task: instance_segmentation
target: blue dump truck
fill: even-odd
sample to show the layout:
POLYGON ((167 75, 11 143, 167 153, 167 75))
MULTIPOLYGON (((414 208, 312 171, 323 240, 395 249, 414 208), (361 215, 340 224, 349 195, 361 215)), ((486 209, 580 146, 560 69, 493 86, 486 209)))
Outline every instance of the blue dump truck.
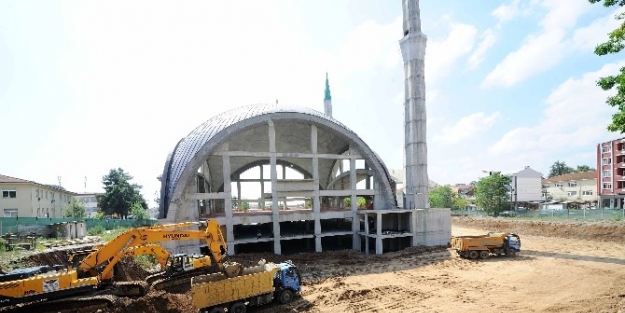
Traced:
POLYGON ((290 260, 277 264, 260 261, 258 266, 247 268, 237 277, 229 278, 220 273, 193 277, 191 281, 191 291, 194 308, 200 313, 245 313, 248 306, 259 306, 274 302, 285 304, 289 303, 301 292, 301 276, 296 266, 290 260))

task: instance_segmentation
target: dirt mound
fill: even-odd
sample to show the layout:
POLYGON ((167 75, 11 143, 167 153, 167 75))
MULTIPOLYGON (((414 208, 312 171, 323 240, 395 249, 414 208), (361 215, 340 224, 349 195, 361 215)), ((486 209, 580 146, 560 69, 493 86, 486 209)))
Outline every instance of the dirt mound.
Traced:
POLYGON ((453 223, 455 224, 494 231, 515 232, 519 234, 569 238, 586 239, 602 241, 618 242, 622 242, 625 235, 625 221, 619 221, 548 221, 516 220, 507 220, 498 218, 486 217, 477 218, 471 217, 453 217, 453 223))
POLYGON ((135 262, 133 257, 126 257, 121 259, 115 267, 115 277, 116 281, 128 281, 145 280, 147 276, 153 274, 144 269, 135 262))
POLYGON ((191 299, 189 295, 181 294, 172 294, 162 291, 152 291, 145 296, 135 299, 125 299, 114 308, 102 310, 102 313, 123 313, 127 312, 140 313, 150 313, 154 312, 171 313, 189 313, 194 312, 191 299))

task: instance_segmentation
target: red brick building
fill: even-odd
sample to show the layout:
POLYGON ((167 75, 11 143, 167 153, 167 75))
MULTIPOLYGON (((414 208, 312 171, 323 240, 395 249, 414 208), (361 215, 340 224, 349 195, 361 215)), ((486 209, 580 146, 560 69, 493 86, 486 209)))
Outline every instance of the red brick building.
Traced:
POLYGON ((599 197, 599 207, 623 208, 623 203, 625 196, 625 138, 620 138, 614 140, 598 144, 597 149, 597 189, 599 197))

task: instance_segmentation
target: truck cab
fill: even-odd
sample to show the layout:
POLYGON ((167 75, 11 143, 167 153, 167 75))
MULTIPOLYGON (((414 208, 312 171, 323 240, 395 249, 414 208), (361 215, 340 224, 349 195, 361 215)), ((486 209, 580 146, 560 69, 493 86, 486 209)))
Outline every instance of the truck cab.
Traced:
POLYGON ((299 294, 301 290, 301 276, 296 266, 290 261, 286 261, 279 264, 280 269, 276 273, 274 277, 275 298, 281 303, 285 304, 291 302, 296 294, 299 294))
POLYGON ((504 244, 504 248, 507 249, 513 249, 517 251, 517 252, 520 251, 521 247, 521 242, 520 238, 517 234, 513 233, 510 233, 505 239, 504 244))

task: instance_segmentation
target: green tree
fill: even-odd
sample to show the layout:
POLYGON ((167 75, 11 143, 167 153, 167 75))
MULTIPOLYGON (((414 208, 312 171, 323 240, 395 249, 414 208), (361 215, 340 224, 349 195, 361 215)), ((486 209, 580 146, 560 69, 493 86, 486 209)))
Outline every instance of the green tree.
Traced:
POLYGON ((590 167, 591 166, 583 165, 578 165, 576 170, 574 171, 579 172, 584 172, 595 171, 595 169, 590 167))
POLYGON ((131 203, 130 213, 133 217, 139 221, 143 221, 148 219, 149 217, 148 210, 138 201, 131 203))
POLYGON ((451 205, 452 210, 457 210, 464 209, 470 205, 471 203, 468 199, 459 197, 460 196, 455 196, 453 200, 453 202, 452 207, 451 205))
POLYGON ((497 216, 502 209, 509 207, 508 196, 508 190, 511 180, 510 176, 503 175, 499 172, 495 172, 490 175, 479 179, 476 186, 475 195, 478 208, 482 209, 497 216))
POLYGON ((550 171, 548 177, 549 178, 575 172, 575 170, 571 167, 567 166, 565 162, 563 160, 562 162, 558 160, 550 167, 550 171))
MULTIPOLYGON (((625 132, 625 67, 621 67, 619 74, 600 78, 597 82, 597 85, 604 90, 610 90, 616 87, 616 95, 607 97, 606 103, 611 106, 617 108, 617 112, 612 117, 612 121, 607 127, 608 131, 623 133, 625 132)), ((625 47, 625 22, 620 22, 619 26, 608 34, 608 40, 595 47, 594 53, 599 56, 618 53, 625 47)), ((625 5, 625 1, 621 0, 589 0, 590 3, 595 3, 602 2, 605 7, 611 7, 617 5, 621 7, 625 5)), ((615 16, 615 20, 623 21, 625 18, 625 11, 615 16)))
MULTIPOLYGON (((357 207, 360 208, 366 207, 367 203, 366 199, 363 197, 357 197, 357 207)), ((343 199, 343 201, 346 207, 350 207, 351 205, 351 197, 347 197, 343 199)))
POLYGON ((441 186, 430 190, 429 195, 430 206, 434 208, 452 208, 453 202, 454 201, 453 196, 453 192, 450 186, 446 185, 447 186, 441 186))
POLYGON ((85 206, 83 202, 73 197, 72 197, 69 204, 67 204, 63 210, 64 212, 64 217, 73 218, 85 218, 86 216, 86 211, 85 206))
POLYGON ((104 186, 105 193, 99 196, 99 201, 100 207, 105 214, 109 215, 114 214, 118 214, 121 218, 126 219, 133 204, 138 202, 146 211, 148 207, 140 192, 142 187, 137 184, 129 183, 133 178, 130 174, 125 173, 123 169, 119 168, 117 169, 111 169, 109 173, 102 178, 102 182, 104 186))

